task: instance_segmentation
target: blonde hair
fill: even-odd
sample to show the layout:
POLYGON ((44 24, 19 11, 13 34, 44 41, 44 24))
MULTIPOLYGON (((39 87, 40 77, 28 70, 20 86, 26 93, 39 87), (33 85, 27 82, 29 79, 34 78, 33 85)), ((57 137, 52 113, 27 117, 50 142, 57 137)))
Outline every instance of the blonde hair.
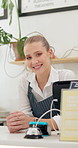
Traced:
POLYGON ((26 40, 24 44, 24 48, 27 44, 30 44, 36 42, 41 42, 43 46, 44 47, 45 47, 47 51, 49 50, 50 46, 48 42, 44 36, 39 35, 35 35, 33 36, 32 36, 27 39, 26 40))

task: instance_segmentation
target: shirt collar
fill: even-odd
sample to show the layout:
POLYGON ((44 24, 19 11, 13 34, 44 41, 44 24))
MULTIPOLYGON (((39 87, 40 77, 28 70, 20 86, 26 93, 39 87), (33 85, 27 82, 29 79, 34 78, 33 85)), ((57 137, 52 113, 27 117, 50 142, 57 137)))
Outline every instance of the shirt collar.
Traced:
MULTIPOLYGON (((50 84, 56 81, 59 81, 59 76, 58 71, 51 66, 51 70, 49 79, 46 85, 47 86, 52 85, 50 84)), ((35 73, 31 73, 33 72, 29 73, 29 75, 27 75, 26 79, 30 82, 32 87, 35 86, 37 87, 37 83, 35 77, 35 73)))
POLYGON ((49 79, 46 85, 47 86, 52 85, 50 84, 56 81, 59 81, 59 76, 58 71, 51 66, 51 70, 50 74, 49 79))
POLYGON ((33 89, 37 84, 35 77, 35 73, 31 72, 30 71, 28 75, 26 75, 26 79, 29 83, 30 81, 30 85, 33 89))

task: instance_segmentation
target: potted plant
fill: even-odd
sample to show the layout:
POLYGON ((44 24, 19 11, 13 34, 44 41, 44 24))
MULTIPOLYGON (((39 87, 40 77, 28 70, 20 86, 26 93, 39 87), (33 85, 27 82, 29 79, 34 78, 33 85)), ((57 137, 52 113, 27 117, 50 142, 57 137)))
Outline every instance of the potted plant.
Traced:
POLYGON ((8 9, 9 13, 10 21, 9 20, 9 25, 11 25, 12 21, 12 16, 14 7, 15 7, 17 15, 18 23, 18 27, 19 37, 18 38, 14 37, 11 33, 7 33, 1 26, 0 29, 0 45, 10 44, 11 45, 14 47, 14 51, 17 47, 18 56, 17 54, 16 60, 24 59, 25 58, 24 55, 23 51, 24 41, 29 37, 26 36, 21 38, 21 32, 20 23, 18 9, 16 0, 13 1, 9 0, 2 0, 2 8, 4 9, 8 9), (14 42, 12 41, 14 38, 14 42))
MULTIPOLYGON (((3 45, 10 44, 11 47, 12 45, 15 54, 16 60, 17 62, 17 60, 21 60, 25 59, 25 58, 23 50, 25 40, 27 39, 30 34, 35 33, 42 35, 42 34, 36 31, 29 34, 27 36, 21 37, 21 30, 19 16, 19 10, 18 9, 16 0, 12 1, 14 0, 1 0, 2 4, 2 8, 4 9, 8 9, 9 13, 9 19, 10 17, 9 25, 11 25, 12 21, 12 16, 14 7, 15 7, 17 15, 18 25, 18 31, 19 37, 18 38, 14 37, 11 33, 6 32, 1 26, 0 29, 0 45, 3 45), (13 41, 14 38, 14 43, 13 41)), ((53 52, 53 57, 51 58, 55 58, 55 56, 53 52)))

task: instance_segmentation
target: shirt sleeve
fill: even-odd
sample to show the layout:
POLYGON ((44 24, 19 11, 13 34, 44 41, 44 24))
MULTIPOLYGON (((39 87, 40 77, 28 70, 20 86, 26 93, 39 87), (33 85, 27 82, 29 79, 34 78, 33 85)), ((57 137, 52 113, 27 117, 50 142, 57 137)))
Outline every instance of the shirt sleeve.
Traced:
POLYGON ((22 79, 20 79, 19 84, 19 111, 21 111, 27 115, 32 117, 34 115, 32 113, 30 104, 27 93, 28 93, 28 81, 24 78, 26 77, 22 77, 22 79))
POLYGON ((68 70, 65 76, 65 79, 70 80, 76 80, 76 76, 74 72, 69 70, 69 72, 68 70))
POLYGON ((59 130, 60 130, 60 124, 61 116, 59 115, 54 116, 53 118, 55 121, 57 125, 59 130))
POLYGON ((74 72, 72 70, 68 70, 65 69, 57 71, 59 72, 59 78, 61 81, 70 80, 76 80, 76 76, 74 72))

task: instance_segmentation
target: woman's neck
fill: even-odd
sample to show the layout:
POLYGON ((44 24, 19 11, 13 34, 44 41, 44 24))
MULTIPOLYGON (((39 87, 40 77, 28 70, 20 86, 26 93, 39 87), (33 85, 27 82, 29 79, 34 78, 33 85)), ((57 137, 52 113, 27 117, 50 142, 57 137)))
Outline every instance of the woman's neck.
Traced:
POLYGON ((45 86, 48 81, 51 69, 51 67, 41 75, 37 76, 36 78, 38 85, 41 90, 42 92, 45 86))

